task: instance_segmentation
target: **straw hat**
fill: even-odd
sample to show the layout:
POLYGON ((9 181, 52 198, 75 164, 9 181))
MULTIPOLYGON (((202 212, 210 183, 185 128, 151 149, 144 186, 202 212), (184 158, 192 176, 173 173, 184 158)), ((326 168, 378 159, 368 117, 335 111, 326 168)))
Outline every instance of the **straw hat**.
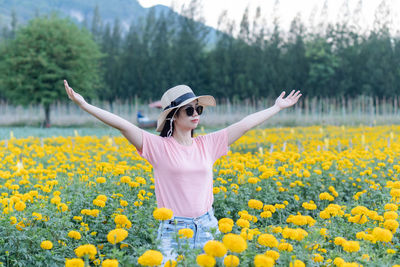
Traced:
POLYGON ((197 99, 198 99, 198 104, 204 106, 215 106, 216 102, 214 97, 210 95, 198 96, 195 95, 190 87, 186 85, 179 85, 174 87, 167 90, 163 95, 161 99, 161 103, 163 111, 159 116, 157 123, 157 131, 161 132, 164 126, 167 116, 171 110, 181 107, 197 99))

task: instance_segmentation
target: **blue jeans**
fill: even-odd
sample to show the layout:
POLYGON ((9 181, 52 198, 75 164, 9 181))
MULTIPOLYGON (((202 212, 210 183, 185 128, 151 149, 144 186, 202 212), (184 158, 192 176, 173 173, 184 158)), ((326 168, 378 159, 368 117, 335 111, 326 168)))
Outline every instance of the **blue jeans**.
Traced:
POLYGON ((218 225, 218 221, 214 214, 213 208, 210 211, 196 218, 180 217, 176 216, 169 220, 162 221, 159 226, 157 239, 161 241, 160 250, 164 256, 162 265, 169 260, 176 260, 177 255, 178 243, 176 237, 177 234, 180 229, 189 228, 194 231, 193 237, 189 239, 185 238, 179 238, 179 244, 181 247, 188 242, 190 248, 193 249, 202 248, 209 240, 213 240, 214 238, 211 232, 211 228, 215 228, 216 230, 215 234, 219 234, 218 225), (176 225, 174 224, 176 219, 176 225))

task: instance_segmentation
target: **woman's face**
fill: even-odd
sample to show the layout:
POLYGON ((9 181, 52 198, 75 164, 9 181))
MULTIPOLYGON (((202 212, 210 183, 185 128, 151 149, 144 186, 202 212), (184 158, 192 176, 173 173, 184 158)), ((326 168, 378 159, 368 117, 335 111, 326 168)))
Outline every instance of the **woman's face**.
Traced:
POLYGON ((183 130, 191 130, 196 128, 199 123, 200 117, 200 116, 196 110, 196 109, 199 105, 198 106, 197 100, 195 100, 187 104, 180 108, 175 117, 175 127, 177 127, 183 130), (188 108, 190 113, 191 106, 194 110, 192 115, 188 116, 187 111, 188 108))

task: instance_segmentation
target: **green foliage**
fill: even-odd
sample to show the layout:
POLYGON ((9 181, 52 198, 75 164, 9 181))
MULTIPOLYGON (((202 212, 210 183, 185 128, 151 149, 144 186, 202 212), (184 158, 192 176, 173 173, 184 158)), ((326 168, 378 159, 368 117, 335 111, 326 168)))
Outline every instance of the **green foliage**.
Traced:
MULTIPOLYGON (((215 42, 210 43, 210 29, 201 23, 198 1, 193 0, 182 11, 183 17, 177 16, 175 12, 163 13, 156 9, 148 9, 147 16, 135 21, 126 32, 126 17, 120 16, 111 23, 112 19, 104 14, 105 7, 115 10, 109 3, 95 7, 82 24, 92 32, 92 38, 99 46, 104 56, 100 62, 103 83, 98 97, 111 103, 117 99, 131 99, 136 98, 147 101, 159 99, 165 90, 177 84, 189 84, 197 94, 211 94, 218 98, 237 100, 276 97, 282 90, 300 89, 305 96, 322 97, 354 97, 365 95, 381 98, 392 98, 398 94, 400 81, 400 39, 389 31, 391 22, 385 19, 390 13, 382 3, 376 11, 376 17, 382 21, 376 21, 373 31, 362 32, 356 18, 362 7, 361 0, 354 12, 354 23, 346 16, 336 24, 321 23, 314 29, 312 24, 308 29, 299 16, 293 19, 289 32, 284 32, 279 23, 279 19, 274 13, 272 24, 266 23, 262 20, 259 9, 253 18, 249 10, 245 10, 238 31, 225 15, 221 15, 219 28, 225 32, 217 32, 215 42), (231 37, 237 32, 238 38, 231 37)), ((71 66, 59 65, 54 66, 48 63, 47 52, 39 53, 35 63, 28 66, 24 62, 32 56, 32 46, 25 46, 19 50, 25 49, 22 58, 8 52, 8 61, 15 62, 14 69, 39 72, 45 70, 46 74, 39 79, 33 74, 36 84, 53 78, 54 72, 66 70, 71 66)), ((90 93, 92 87, 84 83, 96 80, 85 74, 85 80, 77 79, 72 75, 63 75, 71 80, 71 85, 80 92, 90 93)), ((9 40, 13 38, 15 30, 18 25, 17 14, 13 13, 13 21, 9 27, 3 27, 2 37, 9 40)), ((8 75, 13 69, 7 68, 3 75, 18 85, 27 80, 24 75, 8 75)), ((64 95, 52 92, 39 100, 48 103, 47 99, 65 99, 64 95)), ((33 101, 25 96, 17 103, 24 104, 28 100, 33 103, 40 103, 36 96, 33 101)), ((82 73, 96 68, 83 65, 77 72, 82 73)), ((71 8, 77 1, 66 3, 61 1, 59 6, 71 8)), ((11 93, 7 93, 3 90, 2 98, 17 98, 11 93)), ((84 43, 88 46, 94 46, 86 35, 84 43)), ((69 49, 51 45, 52 49, 67 51, 69 49)), ((81 5, 86 10, 93 0, 81 5)), ((11 41, 10 48, 17 49, 15 41, 11 41)), ((31 91, 39 87, 30 82, 31 91)), ((47 29, 46 36, 52 35, 47 29)), ((88 58, 90 53, 84 53, 88 58)), ((138 4, 133 2, 132 7, 138 4)))
POLYGON ((22 105, 35 104, 41 105, 46 109, 57 100, 66 99, 63 84, 63 78, 74 82, 85 96, 94 97, 96 85, 100 82, 98 61, 101 55, 97 46, 92 40, 88 32, 79 28, 68 20, 59 18, 55 16, 35 18, 25 27, 18 30, 15 39, 8 42, 1 48, 0 65, 0 77, 2 92, 6 98, 13 103, 22 105))

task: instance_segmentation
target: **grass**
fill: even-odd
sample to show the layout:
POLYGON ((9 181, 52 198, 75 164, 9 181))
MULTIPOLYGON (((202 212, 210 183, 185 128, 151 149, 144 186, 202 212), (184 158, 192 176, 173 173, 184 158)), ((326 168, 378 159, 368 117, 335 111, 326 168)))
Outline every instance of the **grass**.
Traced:
MULTIPOLYGON (((369 126, 395 124, 400 124, 400 111, 399 107, 400 97, 395 97, 391 99, 380 100, 372 97, 360 96, 353 99, 333 99, 303 98, 293 107, 282 111, 262 124, 259 128, 304 126, 317 125, 343 125, 354 126, 365 125, 369 126)), ((80 109, 73 102, 54 104, 51 108, 51 120, 52 128, 40 130, 44 117, 44 111, 40 106, 16 107, 0 101, 0 113, 4 115, 0 117, 0 126, 6 127, 0 130, 0 137, 8 136, 10 129, 15 129, 15 135, 25 135, 25 127, 30 127, 40 135, 49 136, 70 134, 73 128, 89 135, 108 135, 117 133, 89 114, 80 109)), ((204 127, 206 132, 225 127, 240 120, 250 114, 264 109, 273 105, 275 99, 262 99, 257 101, 246 100, 232 103, 226 100, 218 101, 217 107, 207 107, 201 118, 200 125, 204 127)), ((161 109, 151 108, 144 104, 127 101, 115 101, 112 106, 105 102, 97 102, 92 103, 99 107, 112 112, 136 124, 136 114, 139 110, 151 119, 156 120, 161 109)))

